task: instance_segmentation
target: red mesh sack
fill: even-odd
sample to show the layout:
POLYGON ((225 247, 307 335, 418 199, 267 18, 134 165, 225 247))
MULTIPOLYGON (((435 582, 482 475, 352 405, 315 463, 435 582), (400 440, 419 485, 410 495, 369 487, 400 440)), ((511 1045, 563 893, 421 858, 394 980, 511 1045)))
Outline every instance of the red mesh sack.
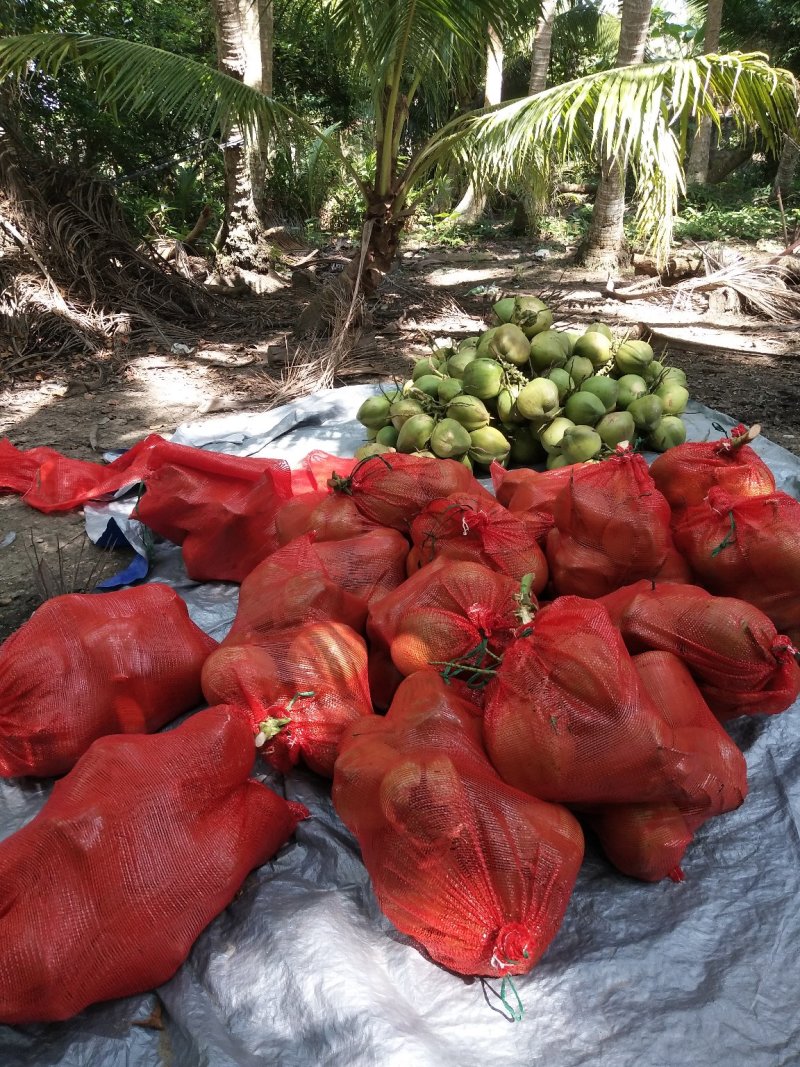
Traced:
POLYGON ((421 456, 391 453, 370 457, 358 463, 346 478, 337 471, 331 478, 329 483, 334 492, 350 495, 363 516, 377 524, 403 531, 407 530, 413 518, 431 501, 458 492, 468 493, 492 500, 491 494, 484 490, 464 465, 457 461, 434 459, 421 456))
POLYGON ((580 827, 566 809, 531 798, 502 783, 487 761, 480 742, 480 723, 471 704, 460 699, 436 674, 424 672, 404 680, 386 717, 360 721, 349 729, 336 765, 332 797, 338 813, 357 838, 382 911, 398 929, 420 942, 435 961, 464 975, 501 976, 528 972, 544 954, 561 924, 584 852, 580 827))
POLYGON ((212 482, 242 481, 253 484, 269 471, 284 486, 289 497, 290 472, 287 465, 279 460, 242 458, 171 443, 156 435, 150 435, 108 465, 73 459, 48 448, 38 448, 26 451, 16 449, 7 439, 0 441, 0 490, 21 493, 27 504, 43 512, 70 510, 90 500, 95 500, 142 481, 165 465, 179 466, 195 473, 199 478, 206 474, 212 482))
POLYGON ((584 466, 579 464, 542 472, 526 469, 508 472, 499 484, 493 471, 492 475, 497 494, 497 500, 512 512, 537 514, 543 526, 552 527, 555 501, 563 489, 574 479, 579 478, 584 466))
POLYGON ((520 606, 516 598, 521 585, 509 576, 496 573, 477 563, 456 561, 440 558, 411 577, 392 593, 371 606, 367 626, 371 647, 375 651, 386 650, 402 675, 409 675, 433 665, 435 670, 441 669, 443 664, 472 658, 476 668, 483 668, 497 656, 512 638, 520 624, 517 612, 520 606))
POLYGON ((609 859, 622 873, 646 881, 658 881, 667 877, 677 881, 684 880, 680 864, 696 830, 710 818, 735 809, 743 802, 747 794, 746 764, 742 753, 714 717, 686 667, 678 657, 666 652, 649 652, 633 658, 641 684, 673 731, 676 749, 702 753, 707 777, 697 783, 695 804, 615 805, 593 814, 590 821, 609 859))
POLYGON ((184 467, 166 466, 147 478, 145 491, 137 505, 135 516, 157 533, 182 546, 182 553, 187 574, 196 581, 223 580, 241 582, 252 569, 279 546, 276 528, 276 513, 291 494, 290 476, 287 468, 276 464, 275 470, 266 470, 256 482, 233 478, 224 473, 217 475, 184 467))
POLYGON ((293 494, 297 496, 324 490, 329 491, 328 483, 334 472, 338 472, 339 476, 344 477, 348 476, 359 461, 351 457, 339 457, 319 450, 315 450, 307 455, 301 462, 298 468, 292 470, 292 480, 293 494))
POLYGON ((475 497, 469 494, 457 493, 430 503, 412 520, 410 532, 413 545, 418 549, 419 565, 424 566, 439 557, 477 562, 519 580, 528 574, 532 574, 531 592, 538 596, 547 584, 548 572, 546 559, 536 539, 542 529, 535 516, 513 515, 494 501, 475 497))
POLYGON ((676 749, 673 731, 639 683, 638 675, 620 635, 602 604, 576 597, 562 597, 539 612, 532 623, 532 635, 518 639, 504 652, 503 661, 486 690, 484 736, 491 761, 505 781, 543 799, 579 805, 658 802, 695 802, 698 778, 703 774, 702 753, 676 749))
POLYGON ((756 497, 731 497, 723 489, 712 488, 704 502, 684 511, 674 528, 675 538, 700 583, 711 592, 744 600, 760 608, 772 621, 780 633, 785 634, 796 644, 800 644, 800 502, 782 492, 756 497))
POLYGON ((276 515, 276 530, 279 543, 283 546, 301 535, 312 534, 316 542, 344 540, 375 529, 376 525, 361 514, 351 497, 326 490, 302 494, 284 503, 276 515))
POLYGON ((672 652, 681 658, 697 679, 704 698, 717 717, 724 721, 745 714, 775 714, 786 710, 800 694, 800 672, 789 639, 779 634, 764 613, 752 605, 734 598, 716 597, 696 586, 665 584, 653 588, 649 583, 642 582, 602 601, 608 604, 629 649, 634 652, 656 650, 672 652))
POLYGON ((604 462, 585 467, 560 492, 554 504, 555 529, 551 530, 547 540, 547 555, 553 586, 559 594, 573 594, 594 599, 641 578, 655 577, 674 551, 670 528, 670 509, 666 500, 656 489, 644 459, 626 448, 604 462))
POLYGON ((673 511, 701 504, 712 488, 719 487, 735 497, 757 497, 775 492, 774 478, 768 467, 748 443, 755 435, 740 424, 731 431, 731 437, 713 442, 689 442, 669 449, 653 462, 650 472, 659 490, 667 499, 673 511))
POLYGON ((0 775, 7 777, 34 775, 40 777, 59 775, 69 770, 95 739, 107 734, 153 732, 201 701, 200 674, 205 659, 218 644, 191 622, 185 603, 172 588, 156 583, 102 594, 69 594, 50 599, 0 647, 0 775))
POLYGON ((285 774, 301 760, 319 774, 331 777, 342 732, 354 719, 371 714, 366 643, 349 627, 336 623, 317 623, 260 637, 243 633, 239 643, 220 648, 207 659, 202 676, 203 691, 208 702, 232 704, 245 710, 258 746, 271 764, 285 774))
POLYGON ((91 1004, 150 990, 168 980, 185 960, 198 935, 231 901, 249 872, 275 854, 309 812, 248 777, 253 763, 252 737, 246 724, 232 709, 216 708, 200 712, 177 729, 156 736, 108 737, 96 742, 67 777, 58 782, 41 812, 22 829, 0 844, 0 1021, 11 1024, 68 1019, 91 1004))

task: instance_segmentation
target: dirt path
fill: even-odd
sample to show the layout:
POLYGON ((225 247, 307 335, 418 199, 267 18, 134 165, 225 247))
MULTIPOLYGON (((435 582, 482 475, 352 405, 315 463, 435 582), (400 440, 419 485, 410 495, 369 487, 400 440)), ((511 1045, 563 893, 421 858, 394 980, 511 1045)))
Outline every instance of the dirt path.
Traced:
MULTIPOLYGON (((570 267, 556 254, 541 263, 532 258, 532 248, 500 243, 469 250, 410 248, 372 314, 357 347, 347 382, 386 376, 405 377, 412 360, 437 336, 464 336, 477 331, 500 293, 539 292, 557 284, 563 292, 558 324, 578 327, 600 317, 621 331, 638 322, 679 325, 696 342, 718 335, 730 338, 730 350, 710 353, 670 346, 670 361, 687 369, 692 396, 745 422, 761 422, 765 435, 800 455, 800 366, 791 332, 769 329, 751 319, 709 320, 706 315, 676 314, 648 303, 622 304, 603 296, 604 279, 570 267), (770 354, 753 354, 754 343, 770 354)), ((244 325, 241 337, 225 339, 214 336, 199 341, 195 351, 151 350, 134 354, 102 384, 64 367, 9 383, 0 394, 0 433, 22 449, 46 444, 76 458, 100 460, 105 450, 124 449, 151 432, 169 434, 183 421, 233 409, 262 410, 274 405, 269 393, 287 358, 288 325, 261 336, 247 336, 244 325)), ((65 588, 78 588, 101 566, 111 573, 125 564, 118 552, 112 560, 84 542, 81 513, 45 516, 28 508, 14 496, 0 496, 0 546, 14 536, 0 551, 0 640, 22 623, 38 603, 36 555, 46 560, 52 573, 63 571, 65 588)))

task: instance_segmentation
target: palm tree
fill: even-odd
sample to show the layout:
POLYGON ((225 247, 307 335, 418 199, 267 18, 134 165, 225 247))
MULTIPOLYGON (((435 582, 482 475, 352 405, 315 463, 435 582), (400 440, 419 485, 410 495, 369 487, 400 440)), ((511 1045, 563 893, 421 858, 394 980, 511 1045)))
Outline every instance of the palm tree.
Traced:
MULTIPOLYGON (((700 121, 692 146, 689 161, 687 165, 687 182, 697 184, 707 184, 708 176, 712 134, 712 124, 707 118, 700 121)), ((704 30, 704 41, 703 48, 705 53, 715 53, 719 47, 723 8, 723 0, 708 0, 704 30)))
MULTIPOLYGON (((38 34, 0 39, 0 77, 22 74, 33 67, 54 75, 65 62, 77 62, 97 89, 100 101, 131 113, 167 115, 174 125, 194 129, 259 128, 263 135, 283 144, 297 137, 321 139, 362 192, 364 210, 361 248, 344 273, 344 286, 370 294, 394 262, 413 191, 437 168, 458 159, 477 184, 490 180, 508 184, 574 152, 618 157, 632 166, 639 194, 637 220, 640 232, 660 257, 666 255, 682 176, 682 161, 690 117, 706 115, 719 122, 717 107, 725 105, 743 126, 757 129, 770 147, 779 142, 782 131, 795 131, 798 91, 793 75, 771 68, 762 55, 707 56, 602 71, 489 110, 463 114, 435 131, 424 144, 415 147, 405 138, 409 109, 420 94, 449 85, 448 59, 457 44, 483 49, 487 23, 504 33, 490 0, 326 0, 334 27, 373 91, 375 169, 364 179, 335 138, 277 100, 211 67, 136 42, 71 34, 38 34)), ((318 307, 305 323, 325 313, 318 307)))

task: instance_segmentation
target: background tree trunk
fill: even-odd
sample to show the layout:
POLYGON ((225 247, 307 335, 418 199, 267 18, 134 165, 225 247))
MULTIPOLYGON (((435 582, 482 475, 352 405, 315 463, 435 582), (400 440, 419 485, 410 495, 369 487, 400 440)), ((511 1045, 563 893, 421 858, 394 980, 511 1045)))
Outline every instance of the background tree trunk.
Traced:
MULTIPOLYGON (((225 215, 218 239, 221 252, 217 265, 222 269, 264 270, 269 268, 269 251, 262 240, 265 227, 269 222, 266 187, 267 152, 264 140, 256 131, 232 127, 223 131, 226 144, 224 152, 226 194, 225 215)), ((272 94, 273 56, 273 15, 272 0, 213 0, 219 69, 268 95, 272 94)))
MULTIPOLYGON (((502 40, 490 25, 488 32, 486 71, 484 99, 484 106, 490 106, 501 102, 504 58, 504 48, 502 40)), ((486 208, 486 192, 477 190, 471 181, 465 193, 453 212, 462 222, 474 223, 480 220, 486 208)))
POLYGON ((800 147, 794 140, 787 136, 785 139, 772 192, 772 197, 777 200, 779 192, 781 200, 785 203, 791 191, 800 157, 800 147))
POLYGON ((554 22, 558 0, 543 0, 540 15, 536 25, 532 55, 528 94, 533 95, 545 89, 549 70, 554 22))
MULTIPOLYGON (((580 261, 594 269, 606 269, 612 271, 618 269, 624 248, 625 170, 616 159, 605 157, 601 163, 601 174, 587 239, 579 254, 580 261)), ((648 35, 652 0, 623 0, 617 67, 642 63, 648 35)))
MULTIPOLYGON (((712 135, 712 124, 709 118, 703 117, 700 122, 691 149, 686 175, 688 184, 708 184, 708 177, 712 135)), ((704 54, 718 52, 723 6, 723 0, 708 0, 704 42, 704 54)))

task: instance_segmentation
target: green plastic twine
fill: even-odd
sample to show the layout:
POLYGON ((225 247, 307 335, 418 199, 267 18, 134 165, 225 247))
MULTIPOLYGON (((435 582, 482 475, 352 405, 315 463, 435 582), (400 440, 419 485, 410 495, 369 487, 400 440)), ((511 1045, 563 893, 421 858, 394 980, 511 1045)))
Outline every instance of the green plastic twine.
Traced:
POLYGON ((501 661, 501 657, 492 652, 488 647, 488 638, 484 637, 478 645, 459 660, 443 661, 429 661, 429 665, 446 668, 441 673, 443 680, 448 685, 454 677, 464 681, 468 688, 475 689, 481 688, 487 684, 496 673, 498 665, 501 661), (462 678, 465 673, 468 677, 462 678))
POLYGON ((712 550, 711 557, 714 558, 733 543, 735 539, 736 524, 733 510, 729 511, 730 528, 723 541, 712 550))
POLYGON ((507 1010, 513 1022, 521 1022, 524 1015, 524 1007, 515 984, 511 976, 505 976, 502 980, 498 998, 507 1010), (506 993, 507 985, 515 997, 516 1004, 512 1003, 506 993))

